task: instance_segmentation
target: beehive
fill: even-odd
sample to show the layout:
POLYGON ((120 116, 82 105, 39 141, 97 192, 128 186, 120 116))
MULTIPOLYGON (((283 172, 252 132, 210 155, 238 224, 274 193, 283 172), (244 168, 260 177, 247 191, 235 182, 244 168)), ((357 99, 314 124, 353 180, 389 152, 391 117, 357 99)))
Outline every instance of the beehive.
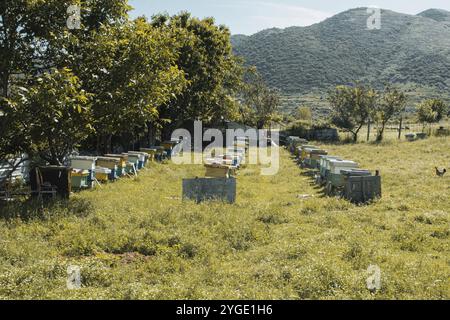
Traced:
POLYGON ((140 148, 140 151, 143 152, 147 153, 149 156, 148 161, 154 161, 155 159, 155 157, 157 150, 156 148, 140 148))
POLYGON ((79 190, 89 188, 91 184, 89 180, 90 175, 90 171, 88 170, 73 169, 71 175, 71 187, 76 190, 79 190))
POLYGON ((119 168, 124 168, 126 165, 128 158, 129 157, 125 154, 107 154, 103 157, 110 158, 120 159, 120 161, 118 165, 119 168))
POLYGON ((126 155, 127 155, 127 162, 132 164, 135 165, 136 169, 138 168, 138 167, 140 156, 136 154, 126 153, 123 154, 126 155))
POLYGON ((120 176, 119 171, 119 166, 121 162, 121 160, 122 159, 118 158, 98 157, 97 159, 96 166, 109 169, 111 171, 108 178, 112 181, 116 180, 120 176))
POLYGON ((382 194, 381 182, 381 178, 378 174, 374 176, 351 176, 346 179, 345 187, 343 192, 344 198, 354 203, 361 204, 367 203, 378 198, 381 198, 382 194))
POLYGON ((419 139, 425 139, 427 138, 427 134, 425 133, 416 133, 416 138, 419 139))
POLYGON ((312 168, 317 168, 317 165, 321 155, 326 155, 329 153, 323 149, 305 148, 303 151, 305 155, 303 160, 305 165, 312 168))
POLYGON ((96 167, 95 170, 94 169, 96 179, 100 182, 107 182, 110 180, 110 176, 112 172, 112 170, 107 168, 100 167, 96 167))
POLYGON ((327 171, 328 173, 330 169, 329 166, 329 162, 332 160, 343 160, 339 157, 335 156, 322 155, 320 161, 320 174, 322 178, 326 178, 327 174, 327 171))
POLYGON ((70 160, 71 164, 71 168, 77 169, 88 170, 93 170, 95 169, 97 157, 88 157, 78 156, 76 157, 71 157, 70 160))
POLYGON ((135 154, 139 156, 138 169, 140 169, 144 168, 147 162, 148 158, 149 157, 147 153, 143 152, 131 151, 127 152, 130 154, 135 154))
POLYGON ((307 149, 318 149, 318 147, 311 145, 304 145, 301 147, 301 151, 300 160, 305 160, 308 154, 304 151, 307 149))
POLYGON ((225 165, 221 164, 205 164, 206 171, 205 174, 206 177, 215 178, 229 178, 230 176, 230 166, 225 165))

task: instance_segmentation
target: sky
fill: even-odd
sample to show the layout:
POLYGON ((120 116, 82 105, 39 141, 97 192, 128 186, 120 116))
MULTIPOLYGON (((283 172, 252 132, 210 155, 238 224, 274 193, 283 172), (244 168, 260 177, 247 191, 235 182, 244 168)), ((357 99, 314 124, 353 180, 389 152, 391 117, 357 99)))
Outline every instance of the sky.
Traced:
POLYGON ((135 8, 131 14, 134 17, 144 15, 150 18, 154 13, 167 12, 172 15, 184 11, 189 11, 195 16, 202 18, 207 17, 214 17, 217 24, 223 24, 228 26, 233 34, 243 34, 250 35, 262 30, 275 27, 282 28, 293 26, 307 26, 321 21, 338 13, 352 8, 374 6, 403 13, 416 14, 430 8, 438 8, 450 11, 450 0, 370 0, 366 1, 352 0, 130 0, 130 4, 135 8))

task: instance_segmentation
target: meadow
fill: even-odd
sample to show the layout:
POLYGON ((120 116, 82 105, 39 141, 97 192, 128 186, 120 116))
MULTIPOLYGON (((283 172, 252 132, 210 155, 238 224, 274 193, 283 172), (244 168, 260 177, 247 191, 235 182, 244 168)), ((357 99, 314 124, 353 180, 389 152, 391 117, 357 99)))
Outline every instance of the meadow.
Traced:
POLYGON ((135 180, 126 180, 74 195, 69 202, 56 204, 41 210, 31 203, 13 204, 0 208, 0 299, 450 299, 450 174, 441 179, 435 175, 434 166, 450 167, 450 138, 432 138, 411 143, 392 139, 380 144, 370 143, 323 145, 330 153, 357 161, 365 168, 382 171, 383 199, 366 206, 357 206, 341 199, 325 197, 306 172, 301 170, 286 149, 281 152, 281 167, 278 175, 263 177, 258 166, 248 166, 238 172, 238 200, 234 205, 217 202, 199 204, 181 201, 181 179, 205 175, 203 166, 178 166, 171 164, 152 164, 135 180), (67 290, 67 268, 70 264, 81 267, 82 289, 67 290), (369 265, 377 265, 381 270, 381 290, 369 292, 366 285, 369 265))

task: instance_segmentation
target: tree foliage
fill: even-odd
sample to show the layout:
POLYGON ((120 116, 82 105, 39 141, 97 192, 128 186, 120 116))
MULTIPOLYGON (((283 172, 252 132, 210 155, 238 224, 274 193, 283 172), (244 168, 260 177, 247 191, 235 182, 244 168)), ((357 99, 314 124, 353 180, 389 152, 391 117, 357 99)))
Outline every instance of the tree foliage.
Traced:
POLYGON ((373 111, 373 117, 375 121, 379 124, 377 135, 377 141, 382 141, 383 139, 385 128, 387 123, 397 116, 401 115, 405 110, 407 100, 405 94, 402 92, 389 86, 387 86, 382 94, 380 99, 376 105, 373 111))
POLYGON ((339 128, 352 134, 355 142, 357 141, 359 132, 366 123, 369 118, 372 111, 375 107, 377 100, 377 93, 369 87, 359 84, 352 86, 338 86, 334 91, 330 93, 328 99, 331 105, 332 111, 330 122, 339 128))
POLYGON ((6 116, 15 124, 14 131, 19 133, 19 138, 29 142, 24 151, 31 155, 37 155, 42 159, 54 165, 61 165, 65 157, 94 130, 91 124, 92 116, 88 95, 81 87, 79 79, 68 69, 58 70, 54 69, 36 79, 36 83, 29 88, 21 87, 8 101, 8 106, 6 110, 6 116))
POLYGON ((172 17, 161 15, 153 17, 152 22, 153 26, 172 32, 179 47, 179 55, 176 63, 184 73, 187 81, 187 86, 176 98, 162 107, 161 116, 175 123, 180 123, 186 120, 196 119, 212 123, 222 118, 233 119, 237 116, 237 103, 234 97, 241 82, 242 69, 238 59, 233 55, 230 40, 230 31, 225 26, 216 26, 212 18, 201 19, 193 18, 187 11, 172 17))
POLYGON ((130 142, 138 141, 151 129, 163 127, 170 123, 174 126, 186 120, 202 120, 213 124, 219 119, 235 120, 239 117, 237 95, 242 83, 243 68, 240 60, 233 55, 230 42, 230 32, 226 27, 215 25, 213 18, 198 19, 185 12, 175 16, 157 15, 149 21, 143 17, 131 20, 128 15, 130 8, 127 0, 76 0, 70 1, 48 0, 4 0, 0 5, 0 125, 0 157, 4 158, 23 152, 39 156, 51 164, 61 164, 67 154, 80 144, 92 148, 95 144, 98 152, 111 151, 113 138, 120 139, 126 138, 130 142), (80 29, 68 28, 68 7, 75 4, 81 7, 80 29))
POLYGON ((419 122, 424 124, 429 124, 436 123, 442 120, 445 115, 447 111, 447 106, 442 100, 436 99, 431 99, 423 101, 418 107, 417 110, 417 115, 419 122))
POLYGON ((273 122, 281 120, 278 111, 280 103, 280 98, 278 92, 269 88, 261 76, 256 71, 256 69, 248 69, 245 79, 245 83, 242 88, 241 104, 240 111, 243 122, 249 125, 254 126, 259 129, 266 127, 273 122))

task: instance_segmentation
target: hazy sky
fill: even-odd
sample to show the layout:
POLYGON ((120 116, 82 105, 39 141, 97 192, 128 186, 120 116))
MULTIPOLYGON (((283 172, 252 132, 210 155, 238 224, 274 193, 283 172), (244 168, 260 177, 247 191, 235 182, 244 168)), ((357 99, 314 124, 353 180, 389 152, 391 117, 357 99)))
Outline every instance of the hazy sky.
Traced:
POLYGON ((130 0, 131 5, 136 9, 132 12, 132 16, 145 15, 149 17, 156 13, 165 11, 172 15, 181 11, 186 10, 198 17, 214 17, 217 23, 227 25, 231 30, 233 34, 252 34, 265 29, 275 27, 283 28, 291 26, 304 26, 319 22, 335 14, 351 8, 373 6, 411 14, 416 14, 430 8, 438 8, 450 10, 450 0, 370 0, 366 1, 350 0, 130 0))

